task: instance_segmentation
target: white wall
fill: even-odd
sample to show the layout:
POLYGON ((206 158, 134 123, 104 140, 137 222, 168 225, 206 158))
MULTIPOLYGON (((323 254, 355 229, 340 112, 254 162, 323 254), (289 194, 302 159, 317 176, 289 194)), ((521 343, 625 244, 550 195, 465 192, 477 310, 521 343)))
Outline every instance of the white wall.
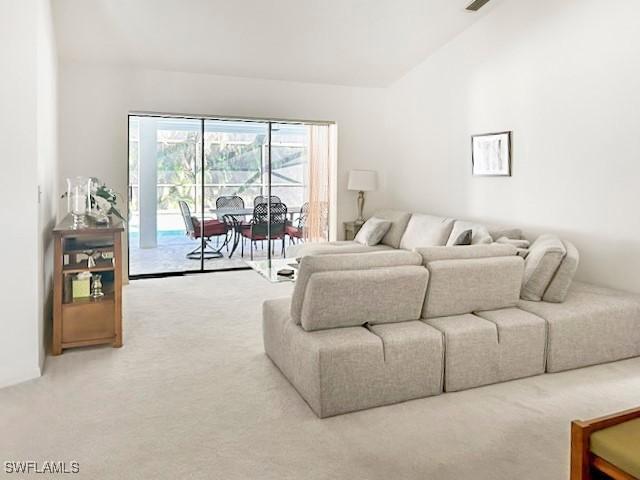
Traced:
POLYGON ((51 232, 56 223, 59 192, 57 184, 58 167, 57 92, 57 55, 50 0, 38 0, 37 51, 37 173, 38 183, 40 190, 40 200, 38 220, 39 241, 38 252, 40 256, 38 260, 38 281, 39 319, 38 326, 40 342, 39 358, 41 366, 44 362, 46 346, 50 341, 53 297, 53 240, 51 232))
POLYGON ((388 143, 387 194, 395 206, 458 217, 520 224, 530 236, 547 231, 557 233, 575 243, 582 254, 579 278, 640 293, 640 187, 640 44, 638 37, 639 1, 633 0, 600 1, 596 0, 509 0, 495 3, 491 12, 392 86, 388 93, 388 143), (471 177, 470 134, 504 130, 513 130, 513 178, 471 177))
MULTIPOLYGON (((253 117, 336 121, 338 125, 338 210, 339 230, 342 221, 356 218, 356 193, 346 191, 348 171, 352 168, 377 168, 384 159, 378 148, 378 140, 382 122, 384 89, 360 88, 228 77, 78 64, 60 64, 60 156, 61 160, 60 183, 68 176, 82 175, 97 176, 121 193, 126 195, 127 155, 127 114, 131 111, 147 111, 253 117)), ((381 191, 367 196, 370 209, 385 203, 381 191)))
MULTIPOLYGON (((0 303, 3 308, 0 320, 0 387, 38 376, 44 356, 43 345, 44 305, 42 299, 49 296, 50 281, 44 281, 45 264, 43 250, 48 242, 43 239, 42 233, 53 217, 52 201, 47 208, 38 206, 38 181, 42 180, 44 194, 51 197, 55 167, 55 89, 51 83, 55 75, 53 45, 47 38, 51 38, 51 18, 48 0, 25 0, 18 2, 5 1, 0 4, 0 63, 2 67, 0 78, 0 143, 2 147, 2 174, 0 178, 0 205, 3 230, 0 240, 3 273, 0 277, 0 303)), ((46 267, 48 276, 51 268, 46 267)))

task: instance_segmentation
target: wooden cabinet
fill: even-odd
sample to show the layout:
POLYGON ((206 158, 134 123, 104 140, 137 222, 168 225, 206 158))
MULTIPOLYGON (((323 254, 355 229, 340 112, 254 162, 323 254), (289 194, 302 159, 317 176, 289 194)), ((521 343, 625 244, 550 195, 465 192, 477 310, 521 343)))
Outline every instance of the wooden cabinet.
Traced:
POLYGON ((88 225, 74 229, 72 216, 68 216, 54 228, 54 300, 52 354, 59 355, 65 348, 102 344, 110 344, 114 347, 122 347, 122 233, 125 229, 120 221, 113 221, 107 225, 97 225, 88 220, 88 225), (88 272, 92 277, 90 283, 95 281, 95 275, 99 275, 102 283, 103 296, 98 297, 86 296, 73 298, 73 278, 84 272, 88 272))

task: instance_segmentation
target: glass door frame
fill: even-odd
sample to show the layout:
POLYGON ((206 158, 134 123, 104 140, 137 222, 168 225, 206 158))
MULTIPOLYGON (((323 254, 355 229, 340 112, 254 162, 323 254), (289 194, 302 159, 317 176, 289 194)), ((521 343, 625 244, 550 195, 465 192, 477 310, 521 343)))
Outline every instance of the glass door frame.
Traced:
MULTIPOLYGON (((126 156, 127 168, 127 214, 129 214, 131 200, 130 195, 130 126, 132 117, 142 117, 183 120, 198 120, 200 124, 199 138, 200 152, 195 164, 201 166, 200 179, 200 247, 203 252, 206 242, 204 237, 205 193, 205 121, 228 121, 258 123, 264 123, 267 129, 267 171, 262 173, 267 175, 267 199, 272 197, 272 151, 273 125, 323 125, 334 129, 334 136, 337 137, 337 124, 333 121, 299 120, 247 117, 232 117, 207 115, 178 114, 141 111, 132 111, 127 114, 127 152, 126 156)), ((200 254, 200 269, 194 270, 132 274, 130 270, 131 250, 129 243, 129 225, 127 224, 126 232, 127 258, 127 275, 129 279, 157 278, 195 274, 230 271, 247 270, 251 268, 247 265, 240 267, 232 267, 221 269, 205 269, 205 256, 200 254)), ((332 232, 334 231, 337 199, 335 193, 337 181, 337 138, 334 138, 329 146, 333 151, 333 164, 329 167, 330 174, 328 179, 330 192, 328 228, 329 238, 333 238, 332 232)), ((267 223, 267 260, 272 260, 271 220, 267 223)), ((271 219, 271 201, 267 205, 267 216, 271 219)), ((198 192, 197 177, 195 187, 198 192)))

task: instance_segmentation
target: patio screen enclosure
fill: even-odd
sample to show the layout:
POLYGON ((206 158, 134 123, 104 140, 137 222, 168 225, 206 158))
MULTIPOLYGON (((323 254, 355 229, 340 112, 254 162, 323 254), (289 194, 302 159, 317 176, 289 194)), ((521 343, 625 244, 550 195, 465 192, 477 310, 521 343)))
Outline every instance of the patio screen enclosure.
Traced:
POLYGON ((130 277, 241 268, 246 266, 244 259, 268 259, 281 257, 289 246, 295 243, 326 240, 329 236, 330 214, 330 186, 335 160, 335 125, 328 122, 302 122, 200 118, 178 116, 131 114, 129 118, 128 171, 129 222, 128 236, 130 277))

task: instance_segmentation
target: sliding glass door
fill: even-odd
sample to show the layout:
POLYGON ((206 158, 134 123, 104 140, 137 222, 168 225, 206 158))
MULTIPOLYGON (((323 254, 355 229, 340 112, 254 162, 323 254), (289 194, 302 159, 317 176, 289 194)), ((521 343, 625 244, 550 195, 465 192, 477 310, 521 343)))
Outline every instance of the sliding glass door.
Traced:
MULTIPOLYGON (((221 257, 206 260, 204 268, 208 270, 215 270, 246 267, 243 256, 245 246, 256 246, 257 243, 248 244, 248 236, 252 231, 251 224, 253 217, 254 200, 263 195, 267 188, 269 177, 267 165, 269 124, 265 122, 210 120, 204 120, 205 142, 205 187, 204 194, 206 209, 215 220, 224 223, 227 233, 226 239, 227 243, 221 253, 221 257)), ((263 239, 259 245, 262 253, 265 247, 263 239)))
POLYGON ((189 272, 245 268, 246 261, 285 258, 288 247, 308 241, 327 241, 329 234, 333 126, 329 124, 190 118, 132 115, 129 122, 129 272, 131 277, 189 272))
POLYGON ((129 220, 128 224, 129 268, 130 275, 197 271, 201 269, 200 255, 197 226, 202 216, 200 178, 202 173, 201 150, 201 124, 200 120, 148 117, 130 117, 129 128, 129 220), (188 228, 185 223, 185 217, 191 219, 188 228), (191 231, 191 238, 186 234, 187 228, 191 231))

